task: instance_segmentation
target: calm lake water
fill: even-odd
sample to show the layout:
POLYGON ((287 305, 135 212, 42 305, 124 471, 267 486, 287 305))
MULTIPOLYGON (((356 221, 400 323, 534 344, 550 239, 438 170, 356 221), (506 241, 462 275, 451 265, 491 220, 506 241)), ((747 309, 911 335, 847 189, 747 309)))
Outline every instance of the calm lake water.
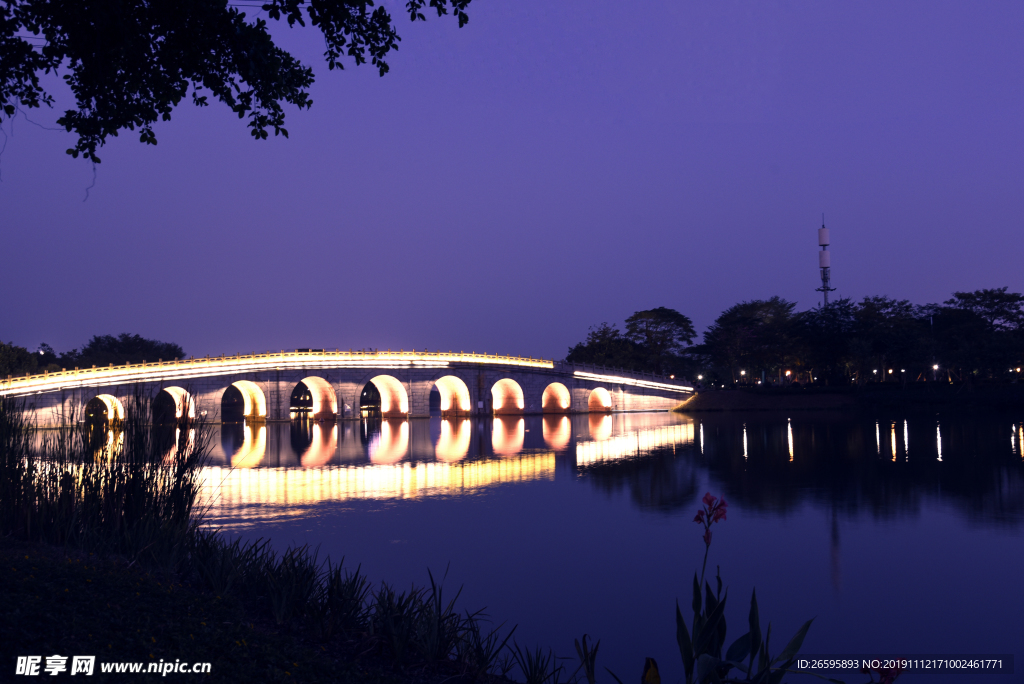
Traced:
MULTIPOLYGON (((246 538, 269 537, 278 548, 305 543, 361 569, 374 581, 425 584, 429 567, 453 591, 463 585, 462 608, 485 608, 495 621, 518 626, 515 636, 520 645, 544 644, 563 656, 575 656, 572 640, 586 633, 601 640, 598 662, 629 683, 639 677, 646 656, 656 658, 665 684, 682 680, 682 666, 675 640, 674 601, 686 606, 703 557, 702 527, 692 521, 705 491, 729 501, 728 520, 715 526, 708 567, 718 566, 729 590, 728 643, 745 632, 751 589, 757 587, 762 623, 771 620, 776 654, 805 620, 815 618, 802 651, 817 654, 1015 654, 1017 675, 910 674, 899 680, 921 682, 1024 681, 1024 547, 1023 410, 1020 415, 896 415, 795 413, 639 414, 482 420, 419 420, 394 422, 217 427, 213 463, 206 471, 209 522, 246 538)), ((867 679, 851 672, 841 677, 852 683, 867 679)))

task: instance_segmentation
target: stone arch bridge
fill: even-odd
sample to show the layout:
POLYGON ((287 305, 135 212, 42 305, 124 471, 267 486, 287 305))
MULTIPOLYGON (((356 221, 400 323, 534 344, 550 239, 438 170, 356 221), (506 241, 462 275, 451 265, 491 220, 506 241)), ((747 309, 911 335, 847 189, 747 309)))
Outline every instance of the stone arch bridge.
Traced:
POLYGON ((430 393, 437 388, 442 415, 491 415, 669 410, 693 394, 693 388, 668 377, 522 357, 478 354, 405 351, 365 352, 315 350, 184 359, 55 372, 0 380, 0 395, 20 398, 37 426, 55 425, 97 414, 114 422, 123 416, 126 400, 140 390, 167 405, 179 421, 201 415, 211 422, 221 422, 229 412, 252 421, 286 421, 299 409, 315 420, 338 420, 360 417, 365 389, 372 384, 380 398, 374 408, 386 419, 430 416, 430 393))

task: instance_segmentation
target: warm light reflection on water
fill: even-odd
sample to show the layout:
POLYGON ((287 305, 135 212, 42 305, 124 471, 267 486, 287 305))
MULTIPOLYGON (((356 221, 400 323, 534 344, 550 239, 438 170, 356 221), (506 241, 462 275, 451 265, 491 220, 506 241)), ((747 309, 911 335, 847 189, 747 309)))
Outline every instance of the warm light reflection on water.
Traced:
POLYGON ((525 437, 525 420, 519 417, 500 416, 493 419, 492 444, 494 453, 502 456, 518 454, 523 448, 525 437))
POLYGON ((311 442, 309 447, 301 458, 301 466, 306 467, 319 467, 329 463, 337 450, 338 425, 322 425, 316 422, 312 426, 311 442))
POLYGON ((408 455, 409 441, 409 423, 405 420, 383 420, 380 425, 380 431, 371 441, 369 448, 369 457, 371 462, 377 464, 391 464, 399 462, 408 455))
POLYGON ((266 451, 266 425, 261 425, 256 428, 256 435, 254 440, 253 434, 254 430, 250 425, 246 424, 243 428, 243 442, 237 453, 231 457, 231 465, 236 468, 252 468, 258 466, 264 458, 266 451))
POLYGON ((891 425, 891 439, 892 459, 895 463, 897 454, 897 442, 895 421, 891 425))
POLYGON ((468 495, 493 485, 555 479, 555 454, 550 452, 507 458, 454 463, 432 462, 363 465, 359 466, 331 466, 320 468, 262 468, 250 470, 212 466, 203 470, 200 501, 203 507, 209 507, 206 520, 220 524, 226 519, 262 519, 286 517, 303 514, 308 506, 319 503, 366 499, 414 499, 427 497, 468 495))
POLYGON ((565 415, 548 415, 543 417, 542 424, 542 432, 545 443, 549 448, 558 451, 562 451, 568 447, 572 437, 572 426, 569 417, 565 415))
POLYGON ((605 440, 611 438, 613 423, 611 414, 604 413, 602 414, 589 414, 590 436, 595 440, 605 440))
POLYGON ((436 447, 436 457, 439 461, 450 462, 462 460, 468 455, 472 434, 472 421, 467 418, 462 419, 450 419, 442 420, 440 427, 440 435, 436 447))
POLYGON ((794 459, 794 450, 793 431, 792 426, 791 419, 787 419, 787 432, 788 440, 789 460, 791 463, 794 459))
POLYGON ((693 444, 694 426, 692 422, 639 430, 600 440, 581 441, 576 444, 576 466, 585 466, 600 462, 617 460, 641 455, 645 452, 661 446, 693 444))

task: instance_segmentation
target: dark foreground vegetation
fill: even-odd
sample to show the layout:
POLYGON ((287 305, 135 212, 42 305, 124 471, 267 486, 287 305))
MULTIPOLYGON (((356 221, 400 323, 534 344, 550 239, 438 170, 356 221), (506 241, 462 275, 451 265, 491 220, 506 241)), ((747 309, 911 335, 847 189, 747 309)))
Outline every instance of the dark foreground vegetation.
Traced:
MULTIPOLYGON (((93 655, 97 681, 124 678, 103 668, 116 663, 210 663, 212 681, 397 682, 507 682, 511 672, 527 684, 622 683, 617 675, 596 665, 600 641, 577 640, 574 667, 548 649, 521 647, 513 638, 515 627, 494 626, 483 612, 460 611, 457 593, 444 590, 443 579, 429 573, 427 586, 405 588, 373 583, 359 571, 317 556, 316 550, 301 546, 277 554, 266 540, 228 542, 216 531, 202 526, 199 479, 207 448, 206 425, 183 423, 165 434, 147 423, 149 399, 137 395, 127 403, 124 421, 98 432, 87 424, 47 431, 30 430, 14 400, 0 398, 0 552, 4 585, 0 598, 0 636, 5 646, 4 676, 15 671, 17 656, 93 655)), ((726 648, 725 604, 727 595, 720 578, 704 581, 706 566, 694 580, 691 620, 677 608, 677 637, 687 682, 780 682, 791 672, 809 622, 776 655, 771 653, 770 624, 763 636, 755 596, 750 600, 749 631, 726 648)), ((708 494, 695 521, 703 524, 706 549, 711 548, 711 524, 725 520, 727 504, 708 494)), ((661 684, 656 662, 648 657, 643 672, 644 684, 661 684)), ((164 678, 161 672, 126 675, 142 682, 164 678)))
POLYGON ((691 345, 696 336, 690 319, 674 310, 662 308, 637 312, 627 319, 625 333, 607 322, 591 328, 586 340, 569 349, 567 360, 685 377, 704 386, 761 385, 907 385, 918 381, 966 384, 1018 382, 1024 367, 1024 295, 1001 288, 956 293, 942 304, 917 305, 883 296, 867 297, 858 302, 844 298, 797 313, 795 303, 777 297, 741 302, 724 311, 704 333, 701 344, 691 345))
POLYGON ((229 543, 217 532, 201 526, 198 474, 206 453, 206 428, 201 424, 183 425, 169 441, 147 423, 149 401, 139 395, 127 404, 125 420, 115 427, 113 440, 98 440, 87 426, 40 432, 29 430, 13 400, 0 399, 0 552, 5 559, 6 588, 0 617, 9 673, 15 670, 14 654, 95 654, 98 661, 153 662, 178 658, 214 663, 216 681, 437 681, 452 678, 484 682, 510 670, 518 652, 506 648, 512 629, 491 629, 483 613, 459 613, 454 598, 430 575, 428 587, 397 588, 384 583, 373 585, 356 569, 347 569, 304 546, 275 554, 267 541, 229 543))

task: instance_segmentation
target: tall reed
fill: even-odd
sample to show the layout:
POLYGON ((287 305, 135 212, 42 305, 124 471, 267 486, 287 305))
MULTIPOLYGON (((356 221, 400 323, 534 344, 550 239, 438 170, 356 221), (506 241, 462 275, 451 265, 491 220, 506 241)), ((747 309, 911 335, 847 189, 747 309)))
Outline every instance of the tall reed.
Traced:
POLYGON ((100 440, 90 426, 73 422, 50 430, 32 430, 27 424, 20 403, 12 398, 0 398, 0 533, 28 540, 123 555, 158 567, 177 567, 185 558, 198 517, 192 515, 198 492, 198 474, 207 450, 208 432, 197 422, 169 428, 171 436, 150 425, 151 401, 139 392, 125 402, 125 416, 100 440))

